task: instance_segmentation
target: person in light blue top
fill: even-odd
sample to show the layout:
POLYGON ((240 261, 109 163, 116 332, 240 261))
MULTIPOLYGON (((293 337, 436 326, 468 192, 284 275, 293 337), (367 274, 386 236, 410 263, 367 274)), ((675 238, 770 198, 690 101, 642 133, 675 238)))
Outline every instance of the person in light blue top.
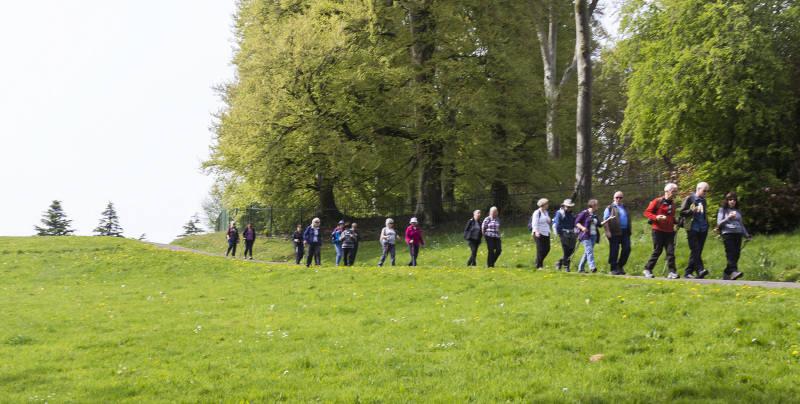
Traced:
POLYGON ((628 214, 623 202, 624 197, 623 192, 617 191, 614 195, 614 201, 604 209, 603 220, 608 222, 605 228, 606 235, 609 241, 609 261, 611 275, 626 275, 624 269, 631 252, 631 222, 628 214))
POLYGON ((685 270, 684 277, 689 279, 698 278, 703 279, 709 272, 704 267, 702 255, 709 228, 709 223, 707 217, 708 206, 705 197, 709 189, 709 185, 703 181, 696 185, 696 192, 686 197, 681 205, 680 216, 683 221, 683 227, 686 227, 688 245, 690 249, 690 256, 685 270))

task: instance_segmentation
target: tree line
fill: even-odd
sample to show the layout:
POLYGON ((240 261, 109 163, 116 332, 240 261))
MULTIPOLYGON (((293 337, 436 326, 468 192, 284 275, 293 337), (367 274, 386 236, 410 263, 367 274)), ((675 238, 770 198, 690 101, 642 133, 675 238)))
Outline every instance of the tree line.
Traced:
POLYGON ((255 205, 310 206, 336 211, 341 206, 378 206, 399 203, 416 204, 416 215, 429 224, 443 214, 443 200, 489 194, 501 201, 511 192, 570 185, 590 196, 592 184, 679 174, 681 179, 712 182, 712 193, 733 189, 755 205, 765 186, 786 190, 800 179, 800 21, 797 3, 782 1, 630 0, 622 9, 622 39, 601 49, 597 41, 605 33, 596 20, 604 5, 596 0, 541 0, 470 2, 461 0, 297 0, 285 2, 241 0, 234 18, 236 76, 216 88, 225 104, 214 123, 215 143, 204 167, 218 179, 214 191, 230 208, 255 205))

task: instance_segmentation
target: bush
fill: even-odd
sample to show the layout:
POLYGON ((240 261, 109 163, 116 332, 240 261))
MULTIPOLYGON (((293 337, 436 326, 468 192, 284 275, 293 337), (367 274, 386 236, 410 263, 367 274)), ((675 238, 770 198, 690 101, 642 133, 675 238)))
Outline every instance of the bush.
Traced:
POLYGON ((792 185, 787 185, 780 187, 769 186, 761 188, 756 192, 742 197, 743 214, 747 221, 748 232, 767 233, 785 232, 795 229, 800 221, 800 187, 792 185))

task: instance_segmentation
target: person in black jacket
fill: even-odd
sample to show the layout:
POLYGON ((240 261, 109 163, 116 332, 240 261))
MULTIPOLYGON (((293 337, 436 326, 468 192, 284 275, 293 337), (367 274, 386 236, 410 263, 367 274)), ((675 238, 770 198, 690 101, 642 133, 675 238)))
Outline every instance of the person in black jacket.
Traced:
POLYGON ((351 226, 351 230, 353 234, 354 240, 354 246, 353 250, 351 254, 350 265, 353 266, 358 249, 359 243, 361 239, 360 234, 357 228, 357 223, 352 223, 351 226))
POLYGON ((232 257, 235 258, 236 250, 237 245, 239 241, 239 232, 235 221, 232 221, 229 228, 226 233, 226 239, 229 245, 228 249, 226 253, 226 257, 232 250, 232 257))
POLYGON ((480 245, 482 240, 481 221, 480 222, 481 215, 481 211, 476 209, 473 213, 473 217, 468 221, 463 234, 469 245, 471 251, 471 255, 466 265, 469 266, 476 266, 476 256, 478 248, 480 245))
POLYGON ((300 266, 304 253, 303 232, 303 228, 301 224, 298 224, 295 231, 292 236, 292 240, 295 248, 295 252, 296 264, 300 266))

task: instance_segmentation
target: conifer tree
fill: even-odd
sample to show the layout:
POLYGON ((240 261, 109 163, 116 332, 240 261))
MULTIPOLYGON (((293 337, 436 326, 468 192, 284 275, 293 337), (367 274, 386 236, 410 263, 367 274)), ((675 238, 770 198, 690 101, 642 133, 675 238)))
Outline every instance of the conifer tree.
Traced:
POLYGON ((68 228, 72 221, 67 219, 59 200, 54 200, 47 211, 43 213, 43 218, 41 221, 44 225, 44 227, 34 226, 38 236, 65 236, 70 235, 76 231, 68 228))
POLYGON ((106 210, 102 212, 102 217, 99 222, 99 226, 93 230, 96 236, 106 236, 123 237, 122 232, 124 231, 119 224, 119 220, 116 212, 113 206, 113 203, 109 202, 106 210))
POLYGON ((180 238, 191 235, 196 234, 200 234, 205 231, 197 226, 200 222, 198 214, 194 214, 190 220, 183 226, 184 233, 178 236, 180 238))

